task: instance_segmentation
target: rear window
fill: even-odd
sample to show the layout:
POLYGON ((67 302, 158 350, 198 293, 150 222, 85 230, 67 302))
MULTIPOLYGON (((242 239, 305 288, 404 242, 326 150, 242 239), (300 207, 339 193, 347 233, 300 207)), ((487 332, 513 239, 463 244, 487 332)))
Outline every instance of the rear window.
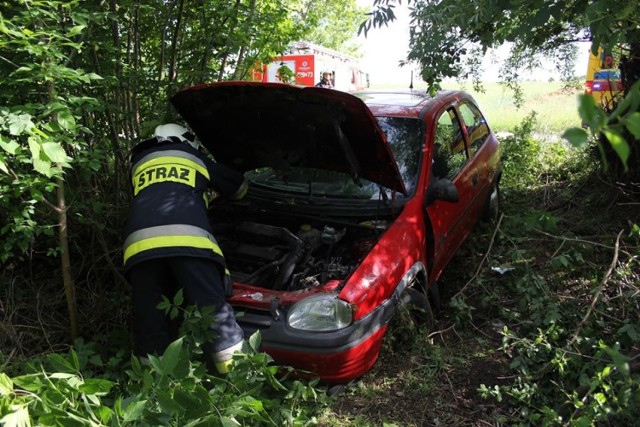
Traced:
POLYGON ((459 106, 459 110, 467 129, 467 133, 469 138, 471 155, 474 155, 477 150, 483 145, 489 134, 489 128, 481 112, 472 103, 464 103, 459 106))

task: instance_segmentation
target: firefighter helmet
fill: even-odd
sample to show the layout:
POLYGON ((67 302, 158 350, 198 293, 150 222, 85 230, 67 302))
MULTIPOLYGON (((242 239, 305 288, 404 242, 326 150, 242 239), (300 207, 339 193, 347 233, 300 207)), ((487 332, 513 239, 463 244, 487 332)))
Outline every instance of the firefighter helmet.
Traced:
POLYGON ((186 143, 192 146, 193 148, 198 149, 200 145, 199 139, 188 130, 184 127, 177 124, 171 123, 167 123, 169 124, 160 125, 156 127, 154 132, 154 136, 159 137, 165 139, 178 140, 181 142, 186 143))

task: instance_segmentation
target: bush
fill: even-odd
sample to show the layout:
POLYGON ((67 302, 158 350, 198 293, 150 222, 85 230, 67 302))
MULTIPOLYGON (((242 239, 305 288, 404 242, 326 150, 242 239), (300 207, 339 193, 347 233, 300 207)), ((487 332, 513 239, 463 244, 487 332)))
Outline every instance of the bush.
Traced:
POLYGON ((182 426, 229 426, 250 425, 273 426, 303 426, 313 422, 314 414, 327 403, 326 393, 317 387, 317 380, 307 381, 296 378, 292 370, 274 365, 269 356, 256 350, 260 345, 259 334, 254 335, 246 345, 244 354, 236 356, 231 372, 226 376, 209 373, 202 359, 201 346, 205 339, 211 317, 193 307, 185 309, 165 301, 161 306, 175 316, 182 315, 181 337, 172 343, 161 357, 150 356, 150 367, 145 367, 137 357, 126 358, 122 350, 105 361, 92 346, 80 341, 66 354, 52 353, 21 365, 22 374, 11 377, 0 372, 0 422, 7 427, 32 425, 53 426, 177 425, 182 426))

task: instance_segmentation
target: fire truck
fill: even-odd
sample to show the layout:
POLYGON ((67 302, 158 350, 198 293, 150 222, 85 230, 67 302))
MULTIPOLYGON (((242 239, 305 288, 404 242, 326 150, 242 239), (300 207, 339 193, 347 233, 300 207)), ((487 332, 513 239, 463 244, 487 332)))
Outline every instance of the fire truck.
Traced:
POLYGON ((363 89, 369 86, 369 76, 360 68, 357 58, 323 47, 306 42, 299 42, 294 45, 290 53, 273 59, 270 63, 264 64, 252 73, 253 81, 270 82, 282 82, 305 86, 313 86, 318 83, 322 72, 330 72, 334 89, 348 92, 363 89))
POLYGON ((615 102, 619 101, 623 94, 622 83, 620 77, 620 73, 616 66, 614 57, 611 51, 600 46, 596 55, 590 52, 585 85, 585 94, 590 95, 594 98, 596 105, 605 108, 611 108, 615 102))

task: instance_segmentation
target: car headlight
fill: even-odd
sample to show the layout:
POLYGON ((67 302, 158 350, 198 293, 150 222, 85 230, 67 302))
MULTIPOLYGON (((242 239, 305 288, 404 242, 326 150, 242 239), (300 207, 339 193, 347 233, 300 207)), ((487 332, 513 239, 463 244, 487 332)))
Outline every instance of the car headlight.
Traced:
POLYGON ((290 327, 301 330, 318 331, 332 331, 341 329, 351 324, 353 317, 353 313, 350 305, 333 294, 323 294, 310 297, 296 303, 290 309, 287 317, 287 321, 290 327))

